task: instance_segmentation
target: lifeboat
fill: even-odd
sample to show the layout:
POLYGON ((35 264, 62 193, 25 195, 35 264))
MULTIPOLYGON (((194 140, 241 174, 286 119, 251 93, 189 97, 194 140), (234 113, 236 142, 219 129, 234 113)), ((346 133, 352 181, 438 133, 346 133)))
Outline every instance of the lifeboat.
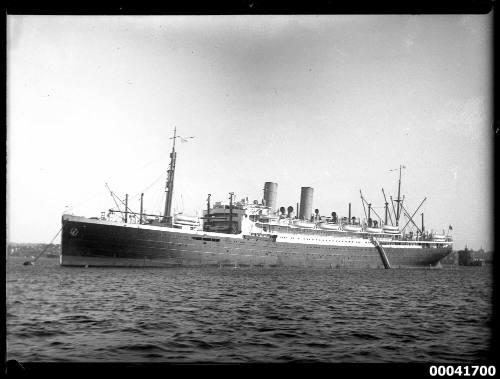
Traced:
POLYGON ((335 223, 332 223, 322 222, 318 224, 318 226, 320 229, 331 230, 338 230, 340 229, 340 225, 335 223))
POLYGON ((435 234, 431 237, 434 238, 445 239, 446 237, 446 235, 441 235, 435 234))
POLYGON ((222 231, 226 231, 228 230, 228 226, 220 225, 208 225, 204 228, 208 231, 215 232, 222 231))
POLYGON ((398 234, 400 233, 399 228, 398 226, 385 225, 382 229, 384 233, 393 234, 398 234))
POLYGON ((294 226, 302 228, 307 228, 311 229, 314 228, 315 224, 311 222, 300 220, 296 220, 298 221, 294 221, 293 224, 294 226))
POLYGON ((384 231, 380 228, 378 228, 366 227, 365 230, 366 232, 374 234, 379 234, 383 232, 384 231))
POLYGON ((189 223, 194 224, 198 223, 198 218, 196 217, 179 214, 177 215, 175 215, 175 222, 180 223, 189 223))
POLYGON ((444 235, 433 235, 432 238, 433 241, 440 242, 445 242, 446 240, 446 236, 444 235))
POLYGON ((269 216, 259 217, 258 221, 262 223, 277 223, 279 222, 279 218, 277 217, 269 216))
POLYGON ((347 224, 349 225, 344 225, 343 228, 344 231, 357 232, 358 232, 362 231, 362 227, 359 225, 355 225, 347 224))

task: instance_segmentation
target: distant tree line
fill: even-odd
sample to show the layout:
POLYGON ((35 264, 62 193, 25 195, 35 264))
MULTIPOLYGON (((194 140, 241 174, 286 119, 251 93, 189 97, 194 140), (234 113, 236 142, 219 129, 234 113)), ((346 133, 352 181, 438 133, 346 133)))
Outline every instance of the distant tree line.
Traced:
POLYGON ((53 257, 59 256, 61 248, 60 244, 51 244, 51 245, 40 243, 9 243, 7 250, 7 256, 16 256, 25 257, 36 256, 39 254, 45 249, 44 256, 53 257))

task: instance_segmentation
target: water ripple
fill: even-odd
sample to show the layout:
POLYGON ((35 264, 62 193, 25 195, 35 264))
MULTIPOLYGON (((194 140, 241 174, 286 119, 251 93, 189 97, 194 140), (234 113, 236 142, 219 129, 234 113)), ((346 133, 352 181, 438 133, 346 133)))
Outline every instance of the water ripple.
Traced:
POLYGON ((488 266, 474 269, 410 270, 336 270, 195 268, 149 269, 62 268, 53 260, 41 258, 36 266, 28 267, 9 259, 7 267, 7 333, 8 359, 32 361, 133 361, 246 363, 251 362, 472 362, 484 360, 489 350, 491 319, 491 298, 492 276, 488 266))

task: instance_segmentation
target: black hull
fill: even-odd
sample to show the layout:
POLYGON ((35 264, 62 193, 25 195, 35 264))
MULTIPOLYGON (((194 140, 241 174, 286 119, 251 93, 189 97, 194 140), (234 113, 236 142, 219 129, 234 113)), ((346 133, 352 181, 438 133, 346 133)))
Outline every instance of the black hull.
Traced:
MULTIPOLYGON (((238 267, 253 266, 276 267, 359 268, 385 268, 378 250, 373 246, 341 246, 278 242, 264 239, 248 238, 241 236, 198 232, 167 228, 108 222, 64 215, 63 224, 60 261, 62 266, 160 267, 193 266, 225 266, 238 267)), ((453 249, 449 247, 408 248, 402 247, 385 247, 386 256, 392 267, 427 267, 435 265, 453 249)))

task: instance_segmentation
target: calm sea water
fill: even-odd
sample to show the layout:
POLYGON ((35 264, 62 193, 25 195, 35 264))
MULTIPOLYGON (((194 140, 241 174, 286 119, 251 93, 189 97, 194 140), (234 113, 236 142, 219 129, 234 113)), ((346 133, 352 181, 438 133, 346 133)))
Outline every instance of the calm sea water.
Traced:
POLYGON ((55 361, 130 362, 280 362, 477 362, 486 358, 490 341, 492 277, 491 266, 434 269, 352 270, 321 270, 253 268, 154 268, 72 268, 60 267, 57 259, 40 258, 34 266, 22 266, 23 258, 9 258, 7 262, 7 358, 25 362, 55 361))

